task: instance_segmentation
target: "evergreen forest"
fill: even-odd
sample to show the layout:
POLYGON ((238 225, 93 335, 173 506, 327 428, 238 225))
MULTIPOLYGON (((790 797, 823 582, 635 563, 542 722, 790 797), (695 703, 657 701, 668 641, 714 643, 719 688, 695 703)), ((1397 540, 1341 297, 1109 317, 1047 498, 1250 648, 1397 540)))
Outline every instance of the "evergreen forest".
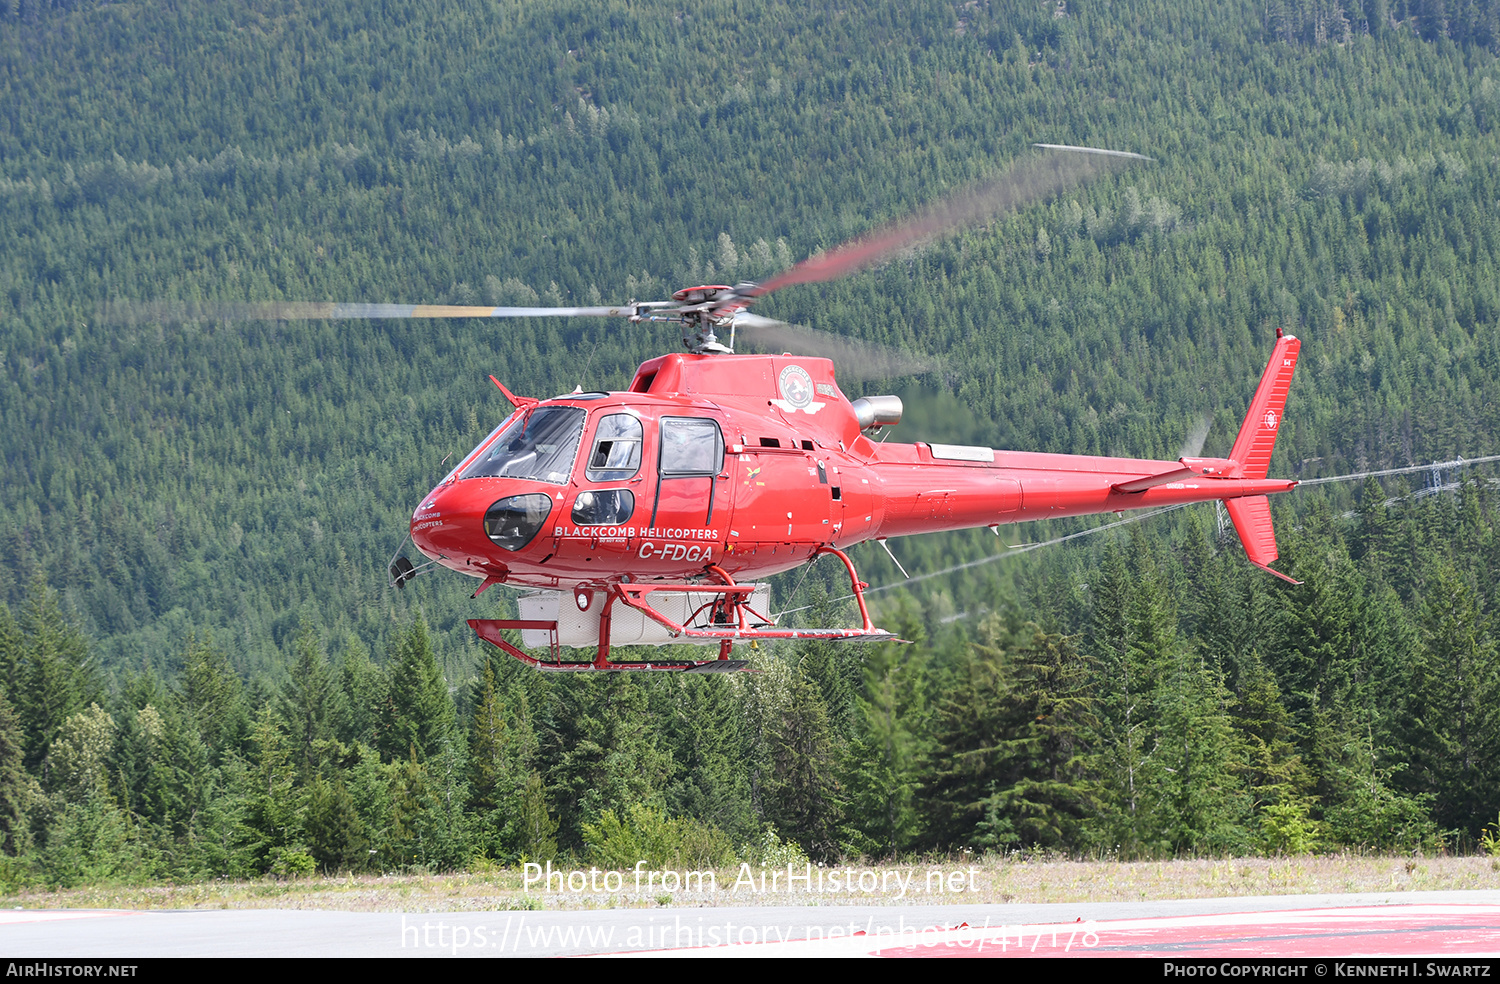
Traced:
MULTIPOLYGON (((616 0, 241 0, 9 0, 0 23, 0 885, 464 868, 557 857, 608 865, 700 865, 804 856, 818 862, 1021 849, 1115 858, 1349 851, 1500 851, 1500 491, 1486 466, 1308 484, 1273 501, 1286 584, 1252 567, 1211 506, 1191 507, 1063 541, 1116 519, 1049 522, 892 542, 909 580, 874 543, 854 549, 881 624, 912 644, 763 646, 754 675, 538 674, 476 640, 464 620, 515 615, 515 593, 442 572, 393 589, 386 573, 416 503, 509 409, 486 374, 527 396, 626 387, 638 363, 679 346, 673 329, 599 321, 273 321, 164 317, 173 305, 277 300, 578 306, 662 298, 684 285, 759 278, 917 210, 1053 143, 1119 148, 1155 159, 1035 203, 845 280, 778 291, 757 312, 905 352, 924 368, 896 379, 840 380, 849 395, 900 393, 908 413, 891 438, 1152 458, 1227 452, 1278 329, 1305 341, 1270 474, 1312 481, 1500 453, 1500 0, 915 0, 911 3, 616 0)), ((773 596, 789 624, 849 624, 848 579, 828 560, 775 579, 773 596)))

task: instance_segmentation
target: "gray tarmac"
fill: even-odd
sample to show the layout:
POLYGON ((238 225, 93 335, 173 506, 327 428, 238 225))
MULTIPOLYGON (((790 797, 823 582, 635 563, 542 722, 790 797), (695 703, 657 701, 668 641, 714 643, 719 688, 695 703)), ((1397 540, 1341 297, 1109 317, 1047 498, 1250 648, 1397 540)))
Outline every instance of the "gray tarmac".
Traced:
POLYGON ((1402 892, 1157 901, 1041 904, 672 908, 577 911, 372 913, 295 910, 135 911, 117 910, 0 910, 0 948, 7 960, 74 958, 114 961, 136 958, 357 957, 558 957, 838 938, 860 934, 906 934, 936 928, 1017 926, 1177 916, 1379 905, 1453 904, 1500 905, 1500 891, 1402 892))

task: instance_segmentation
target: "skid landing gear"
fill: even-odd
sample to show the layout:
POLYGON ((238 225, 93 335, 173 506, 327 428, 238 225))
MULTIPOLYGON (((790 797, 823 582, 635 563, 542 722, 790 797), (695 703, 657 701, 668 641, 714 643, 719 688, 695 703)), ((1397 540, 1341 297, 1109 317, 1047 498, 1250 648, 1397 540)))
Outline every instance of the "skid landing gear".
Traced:
POLYGON ((816 552, 836 555, 846 567, 863 624, 857 629, 781 628, 750 604, 757 585, 736 583, 730 575, 715 564, 706 569, 716 583, 656 583, 612 582, 607 585, 599 617, 596 654, 592 661, 563 661, 560 657, 559 629, 557 620, 521 619, 471 619, 468 623, 478 636, 521 661, 543 671, 570 672, 668 671, 700 673, 723 673, 749 670, 749 661, 729 658, 734 643, 802 639, 860 642, 893 641, 893 635, 872 625, 862 591, 868 586, 859 580, 853 564, 843 551, 825 546, 816 552), (618 602, 664 629, 669 641, 719 641, 718 658, 706 660, 611 661, 611 623, 618 602), (663 592, 713 596, 678 622, 653 605, 651 595, 663 592), (551 659, 537 658, 508 642, 501 633, 504 629, 546 631, 551 659))

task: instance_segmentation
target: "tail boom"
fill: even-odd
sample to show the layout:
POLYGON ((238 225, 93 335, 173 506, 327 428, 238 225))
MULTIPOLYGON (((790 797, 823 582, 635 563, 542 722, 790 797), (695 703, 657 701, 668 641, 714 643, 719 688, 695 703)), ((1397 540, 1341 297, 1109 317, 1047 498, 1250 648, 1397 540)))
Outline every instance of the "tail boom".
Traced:
POLYGON ((841 547, 866 540, 1042 519, 1146 509, 1217 500, 1225 502, 1251 562, 1284 579, 1292 580, 1267 566, 1278 557, 1267 497, 1296 487, 1297 481, 1267 477, 1301 343, 1294 336, 1279 337, 1228 458, 1183 457, 1173 461, 994 450, 989 448, 940 445, 877 445, 868 466, 870 502, 863 524, 845 527, 841 547))

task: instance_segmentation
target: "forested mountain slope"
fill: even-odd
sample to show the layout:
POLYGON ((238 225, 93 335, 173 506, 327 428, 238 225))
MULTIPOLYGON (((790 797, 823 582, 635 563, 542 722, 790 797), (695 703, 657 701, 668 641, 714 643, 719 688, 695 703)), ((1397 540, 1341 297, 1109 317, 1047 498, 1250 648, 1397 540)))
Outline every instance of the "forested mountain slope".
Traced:
MULTIPOLYGON (((1278 326, 1306 340, 1272 474, 1306 477, 1496 452, 1500 437, 1500 82, 1489 3, 1273 4, 1099 0, 840 5, 446 0, 406 7, 367 0, 53 4, 21 0, 0 16, 0 498, 0 598, 19 614, 55 588, 106 673, 71 690, 71 714, 109 674, 149 671, 174 686, 206 638, 257 686, 247 700, 259 707, 285 686, 301 625, 354 670, 403 646, 420 608, 450 685, 475 683, 484 656, 461 622, 511 602, 440 574, 393 592, 384 570, 421 495, 507 411, 484 374, 532 395, 625 385, 637 362, 677 346, 674 332, 602 323, 167 323, 122 314, 150 301, 312 299, 560 304, 657 298, 686 283, 759 277, 940 197, 1047 142, 1117 147, 1157 159, 853 279, 778 293, 762 313, 922 353, 935 368, 920 378, 865 383, 868 392, 906 391, 911 412, 895 435, 1054 451, 1174 457, 1202 418, 1213 419, 1206 454, 1226 451, 1278 326)), ((1131 632, 1155 632, 1161 660, 1217 637, 1201 686, 1294 692, 1298 728, 1319 722, 1322 676, 1282 661, 1289 642, 1231 646, 1195 594, 1211 545, 1200 524, 1139 541, 1137 581, 1164 593, 1131 632)), ((991 650, 1031 648, 1026 619, 1067 634, 1093 631, 1092 559, 1035 553, 996 580, 983 571, 946 581, 929 608, 930 656, 946 673, 975 656, 980 610, 1012 607, 1011 626, 985 629, 991 650)), ((1367 589, 1402 588, 1390 618, 1413 620, 1431 599, 1410 593, 1426 560, 1454 553, 1447 576, 1486 586, 1487 503, 1462 518, 1403 520, 1424 551, 1406 582, 1381 565, 1367 589), (1467 530, 1456 546, 1428 528, 1467 530)), ((826 856, 839 844, 959 843, 977 821, 962 810, 880 837, 799 828, 747 792, 716 791, 720 826, 741 833, 765 818, 826 856)), ((858 653, 817 679, 841 742, 874 741, 857 727, 856 700, 871 700, 858 653)), ((677 758, 620 799, 706 815, 676 783, 691 738, 673 733, 677 758)), ((962 535, 897 545, 913 571, 993 553, 994 540, 962 535)), ((555 804, 574 843, 600 810, 579 773, 546 780, 583 798, 555 804)), ((1332 492, 1334 506, 1305 528, 1363 559, 1369 530, 1344 543, 1349 493, 1332 492)), ((1085 843, 1056 824, 1031 828, 994 805, 985 837, 1085 843)), ((1242 623, 1254 627, 1275 588, 1227 571, 1242 623)), ((593 683, 564 695, 522 680, 548 715, 584 714, 593 683)), ((1329 805, 1352 787, 1320 778, 1273 778, 1329 805)), ((923 741, 958 743, 965 724, 921 711, 923 741)), ((1438 818, 1474 833, 1497 804, 1485 799, 1438 818)), ((1488 585, 1472 599, 1479 641, 1493 650, 1488 585)), ((1094 660, 1143 652, 1124 636, 1082 648, 1094 660)), ((858 559, 881 580, 895 570, 874 550, 858 559)), ((1365 494, 1365 524, 1384 516, 1378 488, 1365 494)), ((1315 742, 1290 724, 1266 741, 1315 742)), ((951 801, 977 802, 993 775, 951 801)), ((1183 847, 1163 832, 1140 849, 1183 847)), ((740 707, 734 728, 762 727, 740 707)))
POLYGON ((1489 450, 1495 426, 1495 139, 1488 126, 1500 103, 1489 54, 1397 31, 1317 47, 1276 42, 1253 5, 1097 4, 948 7, 710 5, 690 13, 649 5, 444 3, 400 13, 367 4, 85 5, 23 13, 5 24, 3 151, 6 565, 13 604, 35 570, 70 595, 98 637, 147 637, 174 610, 251 653, 284 636, 304 600, 377 634, 384 567, 415 497, 504 411, 483 384, 489 370, 545 393, 582 383, 621 387, 636 362, 676 342, 635 328, 546 324, 121 325, 99 317, 108 301, 169 299, 568 300, 659 296, 690 279, 755 276, 898 215, 1049 140, 1123 147, 1161 161, 851 282, 778 296, 774 314, 944 357, 940 380, 985 422, 970 439, 1011 447, 1159 455, 1176 448, 1199 414, 1217 413, 1215 440, 1226 442, 1277 323, 1308 338, 1280 467, 1407 463, 1489 450))

